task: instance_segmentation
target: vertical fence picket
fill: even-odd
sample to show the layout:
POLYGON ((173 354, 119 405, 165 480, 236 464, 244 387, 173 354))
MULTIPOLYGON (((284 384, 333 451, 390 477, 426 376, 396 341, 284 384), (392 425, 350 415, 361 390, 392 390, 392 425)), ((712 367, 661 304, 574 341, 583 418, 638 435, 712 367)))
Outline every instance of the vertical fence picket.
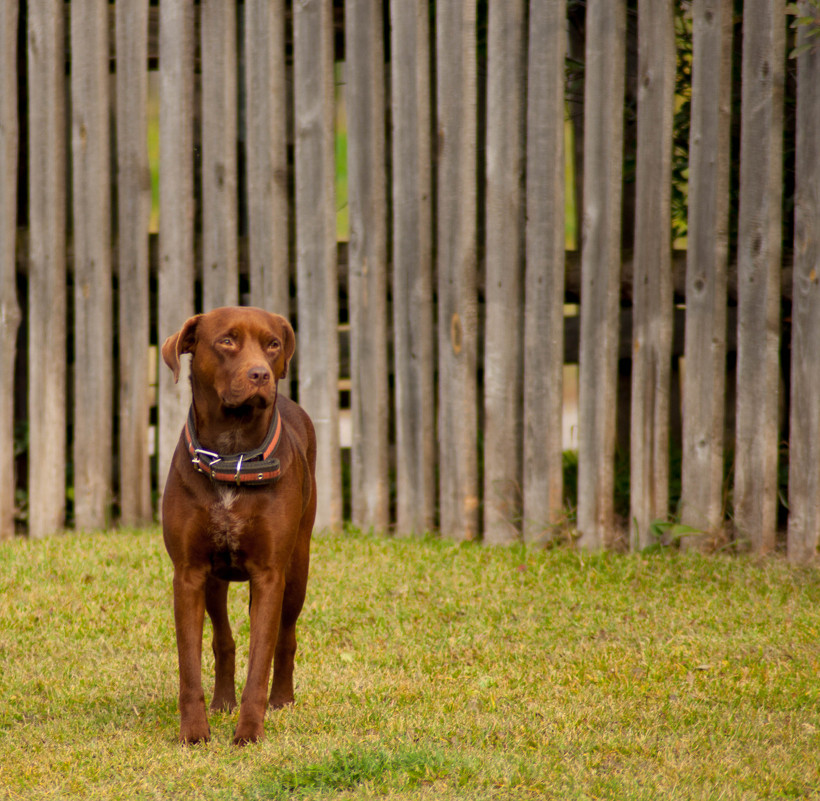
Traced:
POLYGON ((421 533, 433 527, 435 506, 435 404, 434 381, 435 356, 432 269, 432 174, 431 168, 429 3, 425 0, 391 3, 391 71, 393 234, 393 305, 397 490, 397 529, 399 533, 421 533))
POLYGON ((287 116, 285 60, 285 23, 284 0, 246 0, 244 25, 245 45, 247 169, 250 295, 252 304, 290 317, 288 232, 289 214, 287 150, 286 146, 287 116))
MULTIPOLYGON (((797 104, 794 268, 792 302, 790 447, 789 452, 789 513, 787 547, 789 561, 807 565, 816 558, 820 529, 820 444, 820 347, 820 240, 820 148, 816 137, 820 126, 820 52, 810 47, 797 57, 797 104)), ((798 45, 806 44, 808 31, 804 25, 798 35, 798 45)), ((808 17, 808 3, 803 3, 808 17)))
POLYGON ((723 524, 723 473, 727 332, 727 273, 730 155, 732 20, 732 0, 695 0, 692 7, 693 25, 692 109, 690 128, 688 231, 686 282, 685 368, 683 386, 683 436, 681 522, 701 532, 683 539, 682 547, 707 546, 721 541, 723 524))
POLYGON ((455 0, 436 6, 437 152, 437 245, 438 317, 440 524, 443 535, 461 540, 474 540, 479 534, 477 387, 478 314, 476 281, 477 263, 477 117, 476 0, 455 0))
POLYGON ((120 520, 123 525, 137 526, 152 519, 148 432, 150 400, 149 387, 149 352, 150 318, 148 236, 151 202, 147 140, 148 75, 147 70, 148 0, 118 0, 116 7, 116 86, 119 334, 119 478, 120 520))
POLYGON ((0 9, 0 540, 8 539, 14 535, 15 482, 14 455, 14 371, 18 329, 21 318, 16 286, 16 234, 19 133, 17 101, 17 34, 19 17, 17 3, 6 3, 0 9))
POLYGON ((27 7, 28 20, 29 242, 28 334, 29 504, 29 537, 36 539, 59 531, 65 524, 67 364, 66 303, 66 213, 65 32, 63 0, 30 0, 27 7))
POLYGON ((341 525, 342 504, 339 437, 338 388, 339 367, 334 138, 334 84, 332 3, 328 0, 317 0, 311 3, 297 3, 294 7, 294 51, 296 178, 297 324, 299 401, 311 416, 316 428, 318 444, 316 474, 318 489, 317 528, 341 525))
POLYGON ((739 228, 738 235, 738 319, 737 407, 734 500, 734 516, 737 539, 759 553, 771 551, 775 546, 777 491, 781 229, 782 171, 782 115, 785 48, 784 0, 749 0, 744 5, 742 76, 739 228))
POLYGON ((671 204, 673 117, 675 97, 675 67, 674 8, 671 0, 640 0, 638 8, 638 130, 634 288, 633 302, 630 488, 630 529, 632 546, 639 549, 652 544, 651 522, 668 516, 669 486, 669 428, 673 318, 671 255, 671 204))
POLYGON ((221 306, 237 304, 239 299, 238 258, 237 91, 237 35, 236 4, 219 0, 203 0, 200 6, 202 109, 202 221, 203 307, 205 311, 221 306))
MULTIPOLYGON (((181 0, 173 3, 163 3, 160 7, 160 209, 159 234, 160 258, 159 271, 159 341, 176 332, 194 312, 194 181, 193 173, 194 19, 193 0, 181 0)), ((171 372, 162 365, 159 374, 159 489, 163 488, 171 461, 190 402, 187 359, 184 359, 179 382, 175 385, 171 372)))
POLYGON ((590 0, 587 5, 586 32, 583 217, 581 295, 581 334, 579 380, 578 532, 580 547, 595 549, 609 544, 614 530, 614 463, 620 286, 621 198, 626 9, 624 0, 590 0))
POLYGON ((389 525, 389 461, 388 438, 389 409, 387 347, 387 233, 385 109, 382 0, 348 0, 346 8, 346 94, 348 129, 348 164, 350 231, 348 276, 351 337, 351 403, 352 421, 351 484, 352 522, 360 527, 384 529, 389 525))
POLYGON ((75 525, 80 529, 105 527, 110 520, 112 450, 113 340, 112 318, 110 136, 108 90, 109 77, 108 0, 77 0, 70 6, 72 55, 71 88, 72 193, 74 257, 74 367, 73 464, 75 525))
POLYGON ((562 422, 564 335, 563 307, 565 279, 565 211, 564 80, 566 44, 566 2, 532 4, 530 8, 527 90, 526 270, 524 308, 524 402, 523 531, 526 542, 542 542, 549 539, 562 514, 563 473, 562 464, 562 422))
POLYGON ((524 237, 524 204, 525 12, 523 0, 509 0, 504 3, 491 3, 489 9, 486 186, 486 306, 484 386, 484 541, 488 544, 504 544, 516 541, 520 536, 523 467, 521 446, 523 421, 522 383, 523 373, 523 319, 519 311, 523 298, 524 237))

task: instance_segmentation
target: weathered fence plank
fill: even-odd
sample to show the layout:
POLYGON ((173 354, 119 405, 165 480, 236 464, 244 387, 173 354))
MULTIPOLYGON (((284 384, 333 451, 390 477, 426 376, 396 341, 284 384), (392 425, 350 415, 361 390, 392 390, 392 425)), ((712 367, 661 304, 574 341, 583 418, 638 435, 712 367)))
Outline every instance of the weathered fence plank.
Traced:
POLYGON ((110 522, 112 451, 113 343, 112 314, 110 138, 108 88, 108 0, 76 0, 71 6, 72 67, 71 72, 71 118, 74 257, 74 397, 73 442, 74 516, 77 529, 103 528, 110 522))
POLYGON ((65 514, 66 444, 66 344, 66 133, 65 110, 66 83, 64 66, 65 26, 62 0, 32 0, 28 4, 28 41, 29 221, 30 231, 28 319, 29 516, 29 537, 37 539, 63 529, 65 514))
POLYGON ((391 3, 391 71, 393 242, 393 303, 397 493, 397 529, 399 533, 421 533, 432 528, 435 522, 435 402, 434 379, 435 357, 432 268, 432 172, 431 168, 429 3, 425 0, 391 3))
POLYGON ((478 439, 477 418, 478 393, 476 376, 478 319, 476 280, 477 264, 477 178, 476 173, 477 119, 476 4, 474 0, 455 1, 436 5, 437 160, 437 239, 439 414, 440 526, 443 535, 461 540, 473 540, 479 535, 478 439))
POLYGON ((150 400, 149 381, 150 302, 149 293, 149 257, 148 244, 151 195, 147 142, 147 101, 148 97, 147 48, 148 0, 118 0, 116 7, 116 103, 117 149, 119 385, 119 477, 120 521, 125 526, 138 526, 152 520, 148 432, 150 400))
MULTIPOLYGON (((160 11, 160 209, 159 234, 160 257, 159 272, 159 341, 177 331, 194 310, 194 179, 193 175, 194 21, 192 0, 161 4, 160 11)), ((163 366, 159 373, 159 487, 163 488, 171 461, 190 402, 190 388, 188 382, 188 360, 184 358, 180 380, 175 386, 172 373, 163 366)))
POLYGON ((688 229, 686 290, 685 368, 683 386, 683 443, 681 521, 702 533, 683 538, 682 547, 707 547, 721 542, 724 516, 723 475, 727 333, 727 280, 730 167, 731 74, 733 0, 695 0, 692 7, 693 21, 692 112, 690 128, 688 229))
POLYGON ((549 539, 563 514, 562 419, 564 335, 565 231, 565 207, 564 79, 566 44, 566 2, 536 3, 530 6, 527 88, 526 269, 524 310, 524 406, 523 531, 526 542, 543 542, 549 539))
POLYGON ((0 9, 0 540, 9 539, 14 533, 15 489, 16 485, 14 463, 14 373, 17 337, 21 314, 17 298, 15 265, 19 136, 17 74, 17 51, 18 7, 16 3, 6 3, 0 9))
POLYGON ((202 231, 203 253, 203 307, 205 311, 224 305, 237 305, 239 297, 238 258, 237 88, 237 39, 236 4, 219 0, 203 0, 200 7, 201 19, 202 139, 202 231))
POLYGON ((336 236, 334 128, 333 24, 332 3, 328 0, 306 0, 294 6, 294 62, 296 161, 296 236, 299 378, 299 401, 311 416, 316 428, 318 444, 316 476, 319 494, 316 527, 339 526, 342 521, 342 505, 339 439, 338 390, 338 314, 336 236))
POLYGON ((775 546, 777 490, 780 299, 781 213, 782 187, 782 119, 785 41, 783 0, 749 0, 744 5, 742 76, 739 228, 738 233, 738 343, 736 444, 734 499, 735 526, 737 539, 761 554, 772 550, 775 546))
POLYGON ((609 544, 614 530, 614 465, 621 224, 621 194, 625 49, 625 0, 591 0, 587 5, 586 34, 584 157, 581 317, 581 345, 579 377, 578 543, 583 548, 598 548, 609 544))
MULTIPOLYGON (((287 120, 285 57, 285 23, 284 0, 246 0, 244 29, 245 43, 247 174, 250 295, 252 304, 290 317, 288 233, 289 216, 287 148, 286 144, 287 120)), ((286 391, 290 377, 279 384, 279 391, 286 391)))
MULTIPOLYGON (((789 511, 787 549, 789 561, 806 565, 816 559, 820 523, 820 403, 820 282, 820 149, 817 134, 820 129, 820 52, 810 48, 797 57, 797 102, 794 270, 794 287, 792 295, 791 374, 791 399, 789 449, 789 511)), ((807 27, 801 26, 798 35, 798 46, 807 41, 807 27)), ((807 3, 803 3, 807 17, 811 13, 807 3)))
POLYGON ((486 306, 484 381, 484 539, 487 544, 508 544, 519 539, 522 508, 523 461, 521 444, 523 432, 523 321, 520 310, 523 299, 524 243, 524 180, 525 12, 523 0, 509 0, 504 3, 491 3, 489 8, 486 176, 486 306))
POLYGON ((348 296, 351 331, 351 412, 352 422, 351 485, 352 523, 365 528, 386 529, 390 522, 389 497, 389 451, 388 434, 389 412, 387 347, 388 338, 387 299, 387 211, 383 22, 381 0, 348 0, 345 10, 346 30, 346 96, 348 128, 348 186, 350 233, 348 275, 349 287, 348 296))
POLYGON ((653 520, 666 519, 668 513, 671 364, 673 325, 673 304, 671 262, 671 197, 673 118, 675 98, 675 47, 673 0, 638 0, 638 125, 632 375, 631 403, 630 528, 632 548, 641 549, 655 542, 649 527, 653 520))

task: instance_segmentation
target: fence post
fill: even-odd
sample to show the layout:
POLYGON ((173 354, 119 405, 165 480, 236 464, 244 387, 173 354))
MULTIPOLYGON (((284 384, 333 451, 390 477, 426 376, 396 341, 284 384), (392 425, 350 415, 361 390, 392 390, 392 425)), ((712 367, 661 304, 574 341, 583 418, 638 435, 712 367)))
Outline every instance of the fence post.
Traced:
POLYGON ((489 5, 486 176, 486 307, 484 381, 484 541, 488 544, 507 544, 519 540, 522 507, 523 371, 523 320, 520 312, 523 298, 524 236, 524 171, 525 21, 523 0, 508 0, 489 5))
POLYGON ((562 432, 564 331, 563 306, 565 291, 565 208, 564 80, 566 44, 566 2, 536 3, 530 6, 527 93, 526 268, 525 284, 524 339, 523 533, 525 541, 540 542, 548 540, 561 519, 563 509, 562 432))
POLYGON ((66 97, 64 4, 62 0, 30 0, 27 7, 28 20, 29 242, 28 350, 29 444, 29 536, 34 539, 57 532, 64 527, 66 464, 66 336, 66 147, 65 102, 66 97))
POLYGON ((342 505, 338 414, 338 389, 339 367, 335 189, 333 31, 333 9, 330 0, 317 0, 294 4, 294 73, 296 152, 296 233, 298 304, 297 337, 299 400, 311 417, 316 428, 318 444, 316 475, 318 490, 316 528, 341 525, 342 505))
MULTIPOLYGON (((160 219, 159 241, 160 251, 159 279, 159 341, 176 332, 194 311, 194 185, 193 176, 194 12, 192 0, 173 2, 160 5, 160 219)), ((162 365, 159 374, 159 488, 164 487, 171 461, 190 404, 189 365, 186 357, 178 383, 174 384, 172 373, 162 365)))
POLYGON ((439 419, 440 525, 443 535, 461 540, 475 540, 479 533, 477 394, 477 350, 478 316, 476 280, 477 264, 477 109, 476 0, 453 0, 436 5, 437 154, 437 231, 439 419))
POLYGON ((123 525, 137 526, 149 522, 152 518, 148 433, 149 417, 149 362, 150 316, 148 235, 151 205, 147 143, 147 100, 148 94, 147 47, 148 0, 118 0, 116 7, 116 84, 118 224, 119 368, 119 472, 120 518, 123 525))
POLYGON ((112 316, 110 137, 108 90, 109 75, 108 0, 86 0, 71 4, 72 67, 71 72, 71 105, 74 271, 74 364, 73 371, 74 403, 73 440, 74 516, 77 529, 103 528, 110 522, 112 446, 113 342, 112 316))
POLYGON ((579 386, 578 532, 580 547, 595 549, 610 544, 614 529, 614 453, 619 325, 623 120, 626 0, 590 0, 587 5, 586 30, 583 219, 581 327, 579 386))
POLYGON ((782 170, 782 119, 785 42, 784 0, 749 0, 744 5, 742 76, 740 194, 738 244, 738 329, 737 412, 734 505, 736 536, 756 552, 766 553, 775 547, 777 496, 780 285, 782 170))
POLYGON ((14 459, 14 372, 17 337, 21 316, 17 298, 16 279, 16 235, 19 135, 17 99, 17 51, 18 3, 5 3, 0 10, 0 540, 11 538, 14 534, 15 482, 14 459))
POLYGON ((634 550, 653 544, 650 526, 653 520, 667 518, 669 493, 669 431, 671 364, 673 325, 671 254, 671 198, 673 119, 675 96, 675 55, 674 10, 671 0, 638 0, 638 122, 635 253, 633 283, 633 300, 630 488, 630 540, 634 550))
POLYGON ((348 142, 348 166, 350 221, 350 239, 348 272, 351 337, 351 386, 352 440, 351 467, 352 523, 365 528, 386 529, 389 524, 389 473, 388 430, 389 414, 387 348, 387 224, 383 22, 381 0, 348 0, 345 11, 348 142))
MULTIPOLYGON (((820 423, 820 347, 820 279, 818 273, 820 258, 820 151, 816 134, 820 127, 820 53, 812 47, 799 55, 797 61, 797 103, 794 267, 792 301, 790 446, 789 451, 789 510, 787 552, 792 563, 807 564, 815 559, 820 529, 820 423)), ((807 42, 808 27, 800 26, 798 30, 798 46, 807 42)), ((808 3, 804 3, 805 13, 809 16, 808 3)))
POLYGON ((397 487, 397 529, 399 533, 422 533, 434 526, 436 482, 435 400, 434 379, 435 359, 432 260, 432 173, 431 166, 429 0, 390 3, 391 27, 392 180, 393 198, 393 305, 397 487))
MULTIPOLYGON (((284 0, 246 0, 244 26, 245 48, 247 160, 250 296, 253 305, 290 317, 288 233, 289 215, 287 147, 286 143, 287 113, 285 70, 285 20, 284 0)), ((289 377, 279 384, 279 391, 286 391, 285 381, 289 387, 289 377)))
POLYGON ((729 207, 732 44, 733 0, 695 0, 692 7, 693 23, 692 107, 690 129, 688 229, 686 280, 686 319, 684 352, 686 364, 694 368, 684 370, 681 522, 703 533, 683 538, 682 547, 715 545, 723 539, 723 480, 727 331, 727 267, 729 207))
POLYGON ((239 300, 238 261, 237 85, 237 39, 236 4, 222 0, 202 0, 200 8, 201 38, 202 136, 202 218, 203 310, 207 311, 216 307, 237 305, 239 300))

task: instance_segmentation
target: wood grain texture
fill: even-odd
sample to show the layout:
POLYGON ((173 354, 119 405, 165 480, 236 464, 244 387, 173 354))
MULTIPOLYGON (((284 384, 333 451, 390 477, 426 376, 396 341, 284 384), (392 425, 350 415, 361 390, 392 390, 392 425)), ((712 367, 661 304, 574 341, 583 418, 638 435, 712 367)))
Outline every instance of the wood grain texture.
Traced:
POLYGON ((596 549, 609 545, 614 533, 614 465, 621 224, 621 198, 625 48, 625 3, 621 0, 591 0, 587 5, 586 36, 583 211, 581 297, 581 346, 579 376, 578 544, 583 548, 596 549))
POLYGON ((744 4, 744 17, 756 23, 744 26, 742 68, 740 196, 738 231, 738 340, 734 515, 737 541, 760 554, 775 548, 777 493, 780 302, 781 210, 783 180, 782 167, 782 115, 785 51, 784 0, 751 0, 744 4))
POLYGON ((319 494, 315 528, 338 527, 342 521, 342 505, 338 409, 338 319, 334 131, 333 14, 330 0, 305 0, 294 7, 294 53, 296 164, 296 232, 299 402, 311 416, 316 429, 318 446, 316 475, 319 494))
POLYGON ((524 173, 525 161, 525 10, 523 0, 509 0, 504 3, 491 3, 489 10, 486 176, 486 310, 484 374, 484 543, 505 545, 521 538, 523 463, 523 356, 524 322, 519 311, 523 302, 525 207, 524 173))
POLYGON ((527 117, 526 258, 524 328, 523 536, 527 542, 544 542, 550 539, 563 514, 562 415, 563 393, 565 248, 565 210, 564 79, 566 43, 565 31, 566 2, 538 3, 530 6, 529 27, 527 117))
POLYGON ((656 542, 649 527, 654 520, 666 520, 669 512, 669 456, 672 335, 674 321, 671 264, 671 202, 673 123, 675 96, 675 48, 674 9, 672 0, 640 0, 638 8, 638 129, 633 327, 632 382, 631 392, 630 527, 632 549, 641 549, 656 542))
POLYGON ((683 443, 681 521, 702 533, 684 539, 681 546, 709 548, 723 540, 723 472, 727 335, 727 282, 730 157, 732 18, 732 0, 697 0, 693 4, 693 80, 690 136, 688 238, 686 277, 686 311, 685 354, 686 364, 697 367, 685 371, 683 386, 683 443))
POLYGON ((388 343, 387 279, 387 199, 383 24, 381 0, 348 0, 346 7, 346 103, 348 126, 348 185, 350 232, 348 278, 351 337, 351 405, 352 427, 351 476, 352 523, 358 527, 385 530, 390 522, 389 495, 389 445, 388 440, 389 406, 387 349, 388 343))
POLYGON ((67 390, 66 275, 66 176, 67 156, 65 107, 66 83, 64 64, 65 26, 63 0, 32 0, 28 5, 28 40, 29 221, 30 229, 28 318, 29 514, 29 537, 37 539, 62 530, 65 520, 67 390))
POLYGON ((397 531, 401 534, 422 533, 434 527, 436 495, 435 468, 436 461, 434 372, 435 368, 432 243, 431 97, 429 7, 427 0, 391 4, 391 66, 393 245, 393 318, 395 374, 395 416, 397 483, 397 531))
POLYGON ((440 486, 440 527, 443 535, 459 540, 473 540, 479 536, 477 345, 478 341, 477 266, 477 103, 476 4, 468 0, 454 0, 436 6, 436 33, 437 239, 439 404, 438 419, 440 486))
MULTIPOLYGON (((820 408, 820 347, 820 239, 820 144, 816 135, 820 127, 820 52, 810 49, 798 56, 795 215, 795 253, 791 348, 791 392, 789 466, 789 512, 787 550, 789 561, 799 564, 809 564, 816 559, 820 524, 820 408)), ((807 27, 799 28, 798 45, 806 41, 807 27)))
POLYGON ((19 141, 17 71, 17 36, 19 17, 17 3, 6 3, 0 9, 0 540, 10 539, 14 534, 15 489, 16 485, 14 458, 14 373, 18 331, 21 320, 16 284, 16 226, 19 141))

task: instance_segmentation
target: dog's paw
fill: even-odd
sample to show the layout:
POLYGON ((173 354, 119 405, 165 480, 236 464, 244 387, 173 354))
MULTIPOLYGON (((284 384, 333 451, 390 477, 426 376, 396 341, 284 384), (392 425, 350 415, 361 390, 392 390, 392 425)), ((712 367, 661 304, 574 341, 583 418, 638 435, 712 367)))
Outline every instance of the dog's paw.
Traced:
POLYGON ((235 698, 214 696, 209 707, 210 711, 215 713, 220 712, 225 712, 230 713, 236 708, 237 703, 235 698))
POLYGON ((181 728, 179 738, 180 742, 184 745, 192 745, 210 741, 210 728, 206 721, 204 726, 200 724, 199 726, 192 725, 181 728))
POLYGON ((287 695, 277 695, 271 694, 269 701, 269 707, 272 709, 280 709, 284 707, 293 705, 295 703, 293 694, 287 695))

